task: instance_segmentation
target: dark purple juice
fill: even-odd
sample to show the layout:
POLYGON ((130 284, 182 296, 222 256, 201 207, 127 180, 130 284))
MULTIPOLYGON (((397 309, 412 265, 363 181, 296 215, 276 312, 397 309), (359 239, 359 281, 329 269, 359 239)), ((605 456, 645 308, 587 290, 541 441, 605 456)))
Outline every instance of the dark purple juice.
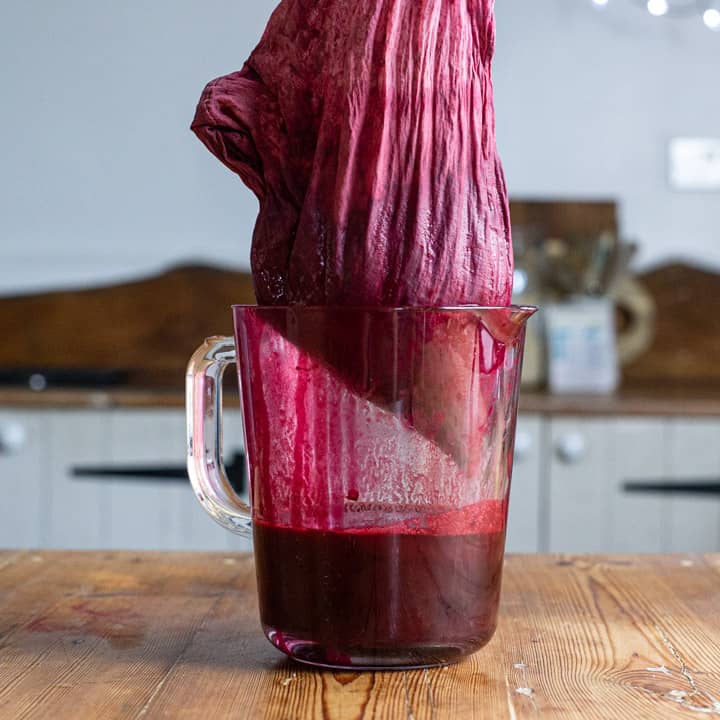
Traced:
POLYGON ((452 662, 478 649, 488 642, 495 630, 504 552, 506 503, 489 500, 458 511, 429 513, 416 520, 384 527, 334 531, 300 530, 255 520, 254 535, 261 617, 267 635, 277 647, 297 659, 318 664, 348 667, 430 665, 452 662))

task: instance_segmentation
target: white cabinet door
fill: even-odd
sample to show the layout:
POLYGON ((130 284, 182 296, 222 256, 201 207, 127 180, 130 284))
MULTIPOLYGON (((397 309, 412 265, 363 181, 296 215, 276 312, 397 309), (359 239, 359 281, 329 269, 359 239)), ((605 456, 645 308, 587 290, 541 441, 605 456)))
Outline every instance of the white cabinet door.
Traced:
POLYGON ((543 454, 542 421, 540 416, 523 415, 518 418, 508 523, 507 552, 537 553, 541 548, 540 537, 541 486, 543 454))
POLYGON ((663 551, 667 536, 665 519, 667 502, 662 497, 626 491, 625 483, 640 482, 648 478, 660 478, 665 474, 668 454, 667 422, 660 418, 626 418, 584 419, 576 417, 552 419, 549 510, 548 519, 549 549, 553 552, 641 553, 663 551))
POLYGON ((606 552, 610 544, 610 526, 608 521, 611 505, 611 495, 612 480, 608 475, 608 459, 612 450, 611 433, 611 419, 583 419, 575 416, 551 419, 549 475, 549 504, 547 518, 548 549, 552 552, 606 552))
POLYGON ((78 478, 73 475, 73 469, 88 465, 106 465, 110 457, 109 411, 51 411, 47 412, 48 492, 50 507, 47 546, 55 548, 74 549, 111 548, 111 531, 110 526, 111 508, 108 484, 93 478, 78 478))
MULTIPOLYGON (((1 533, 9 537, 1 545, 35 544, 48 547, 76 549, 219 550, 248 550, 250 542, 223 529, 202 510, 187 479, 171 482, 139 477, 122 478, 95 474, 77 478, 75 469, 111 471, 115 468, 172 467, 184 472, 186 457, 184 412, 179 409, 167 411, 152 410, 56 411, 38 413, 34 420, 38 428, 31 436, 32 445, 27 452, 6 458, 0 455, 0 472, 9 477, 25 467, 31 476, 18 496, 22 503, 33 507, 32 515, 21 535, 20 512, 16 512, 1 533)), ((230 454, 242 450, 242 435, 239 424, 239 412, 227 413, 226 423, 227 448, 230 454)))
MULTIPOLYGON (((713 419, 694 419, 690 420, 674 420, 670 422, 670 436, 669 479, 680 484, 699 482, 720 482, 720 421, 713 419)), ((720 550, 720 496, 672 495, 665 501, 668 509, 668 527, 666 552, 714 552, 720 550)))
MULTIPOLYGON (((170 481, 153 479, 140 473, 143 468, 176 468, 182 472, 185 464, 185 439, 184 414, 178 410, 162 411, 150 410, 124 411, 118 410, 110 414, 110 458, 108 468, 136 469, 139 473, 134 477, 109 479, 111 544, 114 548, 125 549, 170 550, 192 547, 195 534, 184 520, 185 508, 194 501, 189 483, 185 478, 170 481)), ((225 548, 221 528, 203 534, 207 546, 208 534, 212 536, 210 543, 214 548, 225 548)))
MULTIPOLYGON (((178 521, 179 510, 178 506, 185 487, 180 482, 153 480, 139 474, 135 477, 106 479, 110 495, 110 534, 112 547, 120 549, 173 549, 182 537, 182 530, 178 521)), ((109 428, 111 452, 106 468, 142 469, 163 466, 182 469, 184 462, 184 432, 182 416, 173 411, 113 411, 110 415, 109 428)))
POLYGON ((47 464, 47 423, 44 417, 39 413, 9 410, 0 412, 0 547, 7 548, 40 547, 46 543, 49 517, 49 479, 46 472, 47 464))
POLYGON ((612 421, 607 480, 611 485, 611 500, 608 520, 610 524, 608 551, 619 553, 657 553, 666 550, 667 527, 666 518, 667 501, 659 495, 627 491, 624 486, 629 483, 640 483, 665 477, 669 454, 668 421, 658 418, 620 418, 612 421))
MULTIPOLYGON (((196 499, 188 479, 178 482, 159 481, 141 477, 136 480, 116 479, 109 483, 111 513, 110 519, 112 547, 132 549, 204 550, 249 549, 249 543, 222 528, 205 513, 196 499)), ((110 421, 111 466, 184 467, 186 460, 185 416, 182 410, 160 411, 113 411, 110 421)), ((234 413, 227 413, 225 418, 226 456, 242 449, 242 437, 235 438, 234 413)))
POLYGON ((631 492, 625 487, 629 483, 639 486, 715 482, 720 479, 720 421, 707 419, 621 418, 602 420, 584 420, 580 418, 561 418, 551 420, 552 459, 549 466, 549 503, 548 526, 551 551, 643 553, 662 552, 710 552, 720 550, 720 497, 653 491, 631 492))

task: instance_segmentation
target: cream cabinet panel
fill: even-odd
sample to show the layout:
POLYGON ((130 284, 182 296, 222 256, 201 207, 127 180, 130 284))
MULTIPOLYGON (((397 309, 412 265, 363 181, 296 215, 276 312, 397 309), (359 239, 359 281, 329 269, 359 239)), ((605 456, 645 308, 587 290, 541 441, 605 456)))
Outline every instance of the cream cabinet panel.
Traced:
POLYGON ((507 552, 530 553, 539 551, 541 538, 540 513, 542 502, 543 453, 543 422, 541 416, 523 415, 518 418, 513 466, 513 474, 509 510, 507 544, 507 552))
MULTIPOLYGON (((200 506, 187 479, 178 481, 155 480, 140 477, 136 480, 118 479, 110 481, 111 513, 111 545, 117 548, 185 550, 248 550, 250 543, 220 527, 200 506)), ((180 409, 167 411, 142 410, 138 411, 114 411, 110 416, 111 466, 184 468, 186 460, 186 436, 184 412, 180 409)), ((236 431, 240 413, 228 412, 225 416, 226 457, 242 451, 242 433, 236 431)))
MULTIPOLYGON (((153 480, 138 474, 138 477, 109 479, 111 543, 113 547, 125 549, 173 549, 179 547, 183 532, 180 516, 183 501, 187 501, 187 487, 185 483, 163 480, 153 480)), ((174 411, 170 412, 144 410, 140 411, 116 411, 111 414, 109 426, 111 453, 107 468, 182 467, 184 462, 184 424, 182 415, 174 411)))
POLYGON ((667 421, 661 418, 615 418, 585 419, 576 417, 551 419, 551 460, 549 464, 549 505, 548 520, 549 550, 555 552, 639 553, 663 551, 667 538, 666 527, 667 499, 651 494, 627 492, 625 484, 663 476, 666 472, 668 453, 668 434, 667 421))
MULTIPOLYGON (((706 482, 720 482, 720 421, 713 419, 695 419, 691 420, 674 420, 670 422, 669 445, 670 450, 668 479, 679 484, 706 482)), ((720 495, 693 495, 673 494, 666 499, 668 518, 667 544, 664 550, 670 552, 717 552, 720 548, 720 495)))
POLYGON ((75 549, 111 548, 111 522, 112 510, 108 483, 96 478, 78 478, 73 475, 74 468, 85 466, 106 465, 111 458, 110 417, 108 411, 58 411, 48 412, 48 450, 46 470, 49 480, 49 495, 50 507, 47 545, 52 548, 75 549))
MULTIPOLYGON (((13 477, 24 471, 25 481, 0 511, 0 547, 33 546, 74 549, 213 550, 249 550, 250 542, 223 529, 202 510, 186 477, 173 480, 153 478, 142 473, 149 468, 177 470, 183 476, 186 459, 185 419, 183 410, 107 410, 39 411, 22 414, 6 413, 25 428, 26 439, 23 447, 0 455, 0 482, 11 487, 13 477), (123 477, 112 475, 118 469, 129 471, 137 468, 137 474, 123 477), (28 510, 24 520, 20 506, 28 510), (76 470, 84 470, 83 476, 77 476, 76 470)), ((243 445, 239 411, 226 413, 226 455, 242 452, 243 445)))
POLYGON ((640 553, 667 552, 711 552, 720 550, 720 496, 664 491, 650 488, 718 481, 720 477, 720 421, 712 419, 636 418, 610 418, 606 420, 590 420, 578 418, 559 418, 551 420, 552 458, 549 467, 549 501, 548 524, 551 551, 640 553), (629 492, 628 484, 649 490, 629 492))
POLYGON ((549 503, 546 518, 547 526, 548 550, 552 552, 606 552, 610 544, 608 516, 610 512, 612 479, 608 475, 608 459, 612 450, 612 436, 611 421, 606 419, 585 420, 577 417, 565 417, 551 420, 548 471, 549 503))
POLYGON ((661 478, 665 474, 669 455, 668 440, 668 422, 662 419, 621 418, 613 421, 611 428, 611 452, 608 458, 608 481, 611 485, 611 499, 608 520, 610 525, 608 551, 620 553, 653 553, 662 552, 666 545, 666 515, 667 501, 658 495, 628 492, 625 485, 649 478, 661 478))
POLYGON ((37 413, 11 410, 0 411, 0 548, 22 548, 37 547, 47 544, 50 506, 49 498, 50 484, 46 471, 47 463, 47 445, 48 425, 46 417, 37 413))
MULTIPOLYGON (((114 479, 109 482, 111 502, 111 543, 114 548, 188 550, 223 550, 230 547, 229 534, 203 512, 195 498, 188 480, 155 480, 141 475, 136 479, 114 479)), ((111 461, 108 466, 143 467, 162 467, 183 469, 186 459, 184 414, 181 410, 163 411, 142 410, 138 411, 114 411, 110 419, 111 461)))
MULTIPOLYGON (((199 507, 188 481, 182 478, 186 459, 184 410, 17 410, 10 408, 0 412, 0 548, 28 547, 246 551, 252 543, 221 528, 199 507), (76 468, 175 468, 182 477, 173 481, 139 477, 75 476, 76 468)), ((560 416, 520 415, 517 431, 509 517, 507 548, 509 552, 707 552, 720 550, 720 496, 628 491, 627 484, 683 484, 720 481, 720 419, 593 418, 560 416)), ((230 459, 244 449, 240 410, 229 404, 224 419, 225 458, 230 459)))

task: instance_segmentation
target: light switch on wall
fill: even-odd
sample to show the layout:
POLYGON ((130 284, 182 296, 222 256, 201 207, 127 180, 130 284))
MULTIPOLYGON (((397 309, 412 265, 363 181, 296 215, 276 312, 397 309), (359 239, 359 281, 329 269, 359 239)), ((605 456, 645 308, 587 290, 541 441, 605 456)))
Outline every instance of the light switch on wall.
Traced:
POLYGON ((684 191, 697 191, 720 190, 720 138, 676 138, 671 140, 669 149, 670 167, 670 184, 674 189, 684 191))

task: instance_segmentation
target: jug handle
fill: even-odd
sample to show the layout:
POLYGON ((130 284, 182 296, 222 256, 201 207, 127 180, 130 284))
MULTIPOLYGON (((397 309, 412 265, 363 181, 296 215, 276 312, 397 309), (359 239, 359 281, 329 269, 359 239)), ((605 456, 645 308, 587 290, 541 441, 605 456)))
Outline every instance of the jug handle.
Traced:
POLYGON ((187 461, 188 473, 194 492, 205 511, 223 527, 237 534, 247 537, 251 536, 251 508, 236 496, 228 479, 222 459, 222 381, 225 370, 236 361, 236 349, 233 337, 216 336, 207 339, 194 353, 187 367, 186 383, 187 461))

